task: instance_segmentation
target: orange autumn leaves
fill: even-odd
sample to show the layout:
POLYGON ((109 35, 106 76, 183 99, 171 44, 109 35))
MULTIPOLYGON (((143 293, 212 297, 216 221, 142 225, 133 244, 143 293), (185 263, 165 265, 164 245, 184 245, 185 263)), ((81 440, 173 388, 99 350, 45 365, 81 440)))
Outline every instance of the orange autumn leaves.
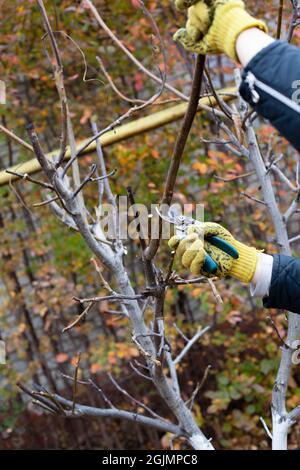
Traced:
POLYGON ((90 371, 93 375, 101 371, 109 371, 111 366, 121 366, 124 360, 127 362, 134 358, 139 356, 139 352, 135 346, 127 343, 118 342, 113 345, 111 349, 106 351, 102 351, 101 356, 97 362, 97 360, 93 361, 90 367, 90 371))

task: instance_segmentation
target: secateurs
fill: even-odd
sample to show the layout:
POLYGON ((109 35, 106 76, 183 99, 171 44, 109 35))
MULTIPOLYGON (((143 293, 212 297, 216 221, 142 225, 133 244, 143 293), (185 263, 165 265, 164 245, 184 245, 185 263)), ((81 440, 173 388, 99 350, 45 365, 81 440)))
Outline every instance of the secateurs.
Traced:
MULTIPOLYGON (((166 217, 156 208, 159 215, 162 219, 174 225, 176 230, 176 235, 181 239, 185 238, 187 234, 188 228, 193 225, 201 227, 204 223, 195 219, 183 215, 178 213, 175 209, 170 208, 166 217)), ((205 240, 223 251, 235 259, 239 259, 239 254, 237 250, 229 243, 225 240, 215 235, 208 235, 210 236, 205 236, 205 240)), ((206 256, 204 262, 204 270, 210 274, 214 274, 219 269, 217 264, 210 255, 206 253, 206 256)))

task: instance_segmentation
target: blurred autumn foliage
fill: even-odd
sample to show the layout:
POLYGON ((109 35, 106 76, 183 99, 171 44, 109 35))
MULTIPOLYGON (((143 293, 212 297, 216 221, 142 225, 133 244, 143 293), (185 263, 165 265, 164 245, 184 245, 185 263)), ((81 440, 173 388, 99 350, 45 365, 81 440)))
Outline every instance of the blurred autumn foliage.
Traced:
MULTIPOLYGON (((90 260, 91 255, 78 234, 67 230, 51 213, 47 206, 32 207, 42 200, 40 189, 28 182, 18 182, 0 188, 1 281, 0 286, 0 332, 7 345, 7 364, 0 366, 0 449, 45 448, 157 449, 169 447, 169 437, 158 431, 133 425, 129 434, 126 422, 115 420, 67 420, 47 414, 27 401, 16 386, 17 381, 38 383, 72 396, 71 382, 65 377, 73 374, 78 352, 81 351, 80 378, 92 377, 115 403, 126 410, 133 406, 112 386, 107 374, 111 373, 131 393, 156 410, 166 414, 161 401, 145 380, 138 378, 129 364, 140 354, 132 342, 126 319, 110 314, 115 306, 102 302, 88 315, 85 321, 69 332, 61 332, 82 309, 71 300, 74 295, 86 297, 103 291, 90 260)), ((166 302, 166 323, 172 350, 179 352, 185 344, 175 328, 174 323, 190 338, 200 326, 213 325, 212 330, 197 343, 179 366, 178 372, 184 399, 188 400, 210 364, 211 369, 194 404, 194 413, 205 434, 212 437, 220 449, 268 449, 269 441, 259 419, 262 415, 270 423, 270 398, 279 359, 280 345, 276 334, 260 302, 251 298, 247 288, 231 280, 216 283, 225 306, 218 306, 208 286, 182 286, 176 291, 168 290, 166 302)), ((67 90, 77 140, 91 136, 90 117, 96 117, 99 127, 105 127, 129 106, 114 93, 99 67, 96 56, 101 57, 111 77, 122 92, 133 98, 143 99, 153 94, 156 85, 130 63, 95 24, 80 2, 50 0, 45 3, 62 52, 67 90), (86 78, 83 53, 87 64, 86 78)), ((224 223, 237 237, 269 252, 275 252, 274 233, 264 207, 241 194, 260 197, 255 178, 234 179, 249 171, 248 161, 209 143, 219 132, 218 123, 203 113, 194 124, 179 175, 175 197, 181 203, 204 203, 206 219, 224 223)), ((1 123, 26 140, 25 125, 33 119, 44 147, 50 151, 59 146, 60 107, 48 60, 41 18, 34 0, 0 2, 0 78, 6 82, 7 104, 1 107, 1 123)), ((124 196, 126 186, 131 185, 137 201, 148 205, 158 202, 179 123, 173 123, 147 134, 143 134, 105 149, 108 172, 116 167, 118 171, 112 182, 116 194, 124 196)), ((134 0, 105 1, 95 0, 95 4, 110 27, 144 65, 156 73, 156 45, 148 22, 134 0)), ((177 13, 169 0, 146 2, 159 27, 167 47, 168 81, 188 95, 193 59, 172 42, 172 34, 185 18, 177 13)), ((256 129, 263 152, 275 147, 277 154, 283 153, 282 170, 290 175, 295 162, 295 154, 267 123, 260 121, 256 129)), ((234 64, 223 58, 209 60, 209 71, 217 88, 232 85, 234 64)), ((1 168, 30 159, 32 155, 0 135, 1 168)), ((142 285, 139 251, 136 242, 128 241, 127 269, 136 286, 142 285)), ((267 18, 272 33, 276 30, 277 1, 247 2, 254 13, 267 18)), ((291 379, 288 404, 293 407, 300 404, 300 377, 295 371, 291 379)), ((99 395, 79 384, 78 395, 81 401, 101 406, 99 395)), ((285 186, 275 178, 274 185, 282 207, 287 207, 289 202, 285 186)), ((284 331, 286 320, 283 312, 270 312, 279 331, 284 331)), ((174 95, 166 91, 161 100, 171 102, 151 107, 152 112, 173 104, 174 95)), ((93 154, 80 158, 80 167, 85 168, 95 159, 93 154)), ((296 446, 300 431, 300 426, 293 428, 291 447, 296 446)), ((159 255, 160 264, 167 261, 167 247, 165 243, 159 255)), ((96 197, 90 186, 87 195, 91 208, 96 197)), ((289 228, 292 237, 300 221, 296 217, 289 228)), ((180 449, 184 445, 178 440, 173 447, 180 449)), ((284 14, 289 18, 288 7, 284 14)))

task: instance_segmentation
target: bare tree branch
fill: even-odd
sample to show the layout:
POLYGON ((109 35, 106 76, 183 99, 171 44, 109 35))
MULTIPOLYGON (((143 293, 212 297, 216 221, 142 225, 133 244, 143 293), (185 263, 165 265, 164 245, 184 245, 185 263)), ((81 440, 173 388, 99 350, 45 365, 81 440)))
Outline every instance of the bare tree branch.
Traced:
MULTIPOLYGON (((172 198, 179 168, 183 155, 185 147, 197 110, 200 97, 201 88, 204 71, 205 60, 205 56, 197 56, 191 93, 188 107, 179 133, 175 145, 164 188, 164 192, 160 204, 163 205, 170 205, 172 198)), ((147 249, 144 257, 149 260, 153 259, 159 247, 160 242, 160 238, 151 240, 150 244, 147 249)), ((161 231, 161 226, 162 222, 160 217, 159 221, 160 227, 160 233, 161 231)))
POLYGON ((174 359, 174 365, 176 365, 180 363, 184 356, 188 353, 191 348, 205 333, 211 329, 211 328, 212 327, 208 326, 203 329, 201 328, 200 327, 198 331, 193 337, 186 345, 179 355, 174 359))

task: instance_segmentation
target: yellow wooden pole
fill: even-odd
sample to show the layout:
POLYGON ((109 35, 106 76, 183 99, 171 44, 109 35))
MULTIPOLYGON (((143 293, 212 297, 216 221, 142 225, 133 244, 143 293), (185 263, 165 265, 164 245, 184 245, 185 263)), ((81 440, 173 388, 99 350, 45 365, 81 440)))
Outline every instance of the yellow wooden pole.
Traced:
MULTIPOLYGON (((179 119, 184 116, 187 106, 187 102, 177 105, 127 123, 118 127, 113 130, 108 132, 100 137, 101 146, 105 147, 130 138, 140 134, 163 126, 179 119)), ((10 171, 29 175, 41 170, 38 160, 35 158, 25 162, 23 162, 8 169, 10 171)), ((18 179, 18 177, 10 174, 4 170, 0 172, 0 186, 7 184, 11 181, 18 179)), ((207 106, 212 106, 216 105, 216 101, 214 97, 202 97, 199 103, 199 112, 207 106)), ((233 99, 233 94, 237 90, 234 88, 227 88, 219 91, 224 100, 228 100, 233 99)), ((94 152, 96 148, 95 140, 84 150, 83 154, 94 152)), ((46 158, 52 158, 57 155, 58 150, 48 153, 46 158)), ((66 152, 65 159, 70 159, 70 149, 68 148, 66 152)), ((80 148, 88 140, 79 142, 77 148, 80 148)))

